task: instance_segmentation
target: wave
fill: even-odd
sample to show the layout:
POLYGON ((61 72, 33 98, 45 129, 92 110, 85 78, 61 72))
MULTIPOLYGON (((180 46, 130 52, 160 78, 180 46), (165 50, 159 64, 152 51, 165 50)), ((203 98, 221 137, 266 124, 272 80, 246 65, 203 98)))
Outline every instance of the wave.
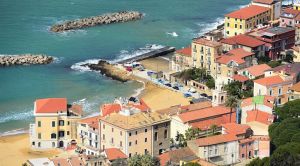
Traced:
POLYGON ((29 130, 24 128, 19 128, 21 129, 17 129, 8 131, 1 133, 0 132, 0 137, 7 136, 15 135, 24 134, 29 132, 29 130))
POLYGON ((65 57, 53 57, 54 61, 53 59, 53 63, 58 64, 62 62, 64 58, 65 57))
POLYGON ((216 27, 224 23, 224 18, 220 17, 211 22, 208 22, 204 23, 204 22, 196 24, 200 27, 200 30, 196 35, 195 37, 198 37, 212 30, 218 28, 216 27))
POLYGON ((92 71, 88 66, 84 66, 82 65, 89 64, 98 64, 99 60, 102 60, 100 59, 90 59, 88 60, 87 60, 73 64, 71 67, 71 69, 82 72, 92 71))
POLYGON ((32 108, 28 108, 26 109, 21 112, 7 112, 1 115, 0 118, 0 123, 4 123, 15 120, 24 120, 28 119, 27 120, 32 118, 33 116, 33 112, 32 108))
POLYGON ((167 32, 166 34, 171 36, 174 37, 178 37, 178 34, 175 32, 167 32))
POLYGON ((145 47, 139 48, 136 50, 131 51, 125 50, 121 50, 119 54, 116 59, 109 61, 112 63, 116 63, 120 61, 128 59, 134 57, 150 52, 154 50, 160 49, 164 47, 163 45, 151 44, 147 44, 145 47))

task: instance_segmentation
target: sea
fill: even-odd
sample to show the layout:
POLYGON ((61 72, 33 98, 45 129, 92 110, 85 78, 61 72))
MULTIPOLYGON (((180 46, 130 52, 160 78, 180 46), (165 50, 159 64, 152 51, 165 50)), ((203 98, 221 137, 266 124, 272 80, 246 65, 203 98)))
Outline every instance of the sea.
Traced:
POLYGON ((132 81, 122 83, 110 79, 79 65, 86 62, 94 63, 100 59, 115 61, 134 56, 164 46, 173 46, 179 49, 190 44, 192 39, 214 28, 223 22, 225 14, 248 4, 251 0, 132 0, 6 0, 0 0, 0 55, 15 55, 28 53, 35 54, 45 54, 56 57, 54 63, 47 65, 17 66, 0 68, 0 134, 23 132, 29 128, 29 123, 33 123, 33 103, 37 98, 66 97, 69 103, 77 103, 82 104, 86 117, 99 113, 100 104, 112 102, 117 97, 126 97, 136 94, 143 84, 132 81), (69 20, 125 10, 134 10, 142 12, 144 16, 142 20, 124 23, 107 25, 60 33, 49 32, 51 25, 69 20))

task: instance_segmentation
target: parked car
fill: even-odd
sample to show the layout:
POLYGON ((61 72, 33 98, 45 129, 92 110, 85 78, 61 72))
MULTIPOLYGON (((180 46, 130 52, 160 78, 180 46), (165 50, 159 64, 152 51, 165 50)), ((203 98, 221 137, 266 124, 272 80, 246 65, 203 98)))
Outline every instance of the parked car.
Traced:
POLYGON ((212 100, 212 96, 208 96, 207 98, 211 100, 212 100))
POLYGON ((126 70, 130 72, 132 71, 132 67, 126 67, 126 70))
POLYGON ((171 87, 173 86, 169 83, 163 84, 166 86, 171 87))
POLYGON ((209 96, 205 93, 201 93, 203 94, 199 94, 204 97, 208 97, 209 96))
POLYGON ((192 93, 196 93, 197 92, 196 89, 192 88, 191 87, 188 91, 192 93))
POLYGON ((147 75, 150 76, 155 73, 151 71, 149 71, 148 70, 147 75))
POLYGON ((179 88, 180 87, 176 86, 171 87, 176 90, 179 90, 179 88))
POLYGON ((192 95, 188 93, 184 93, 184 97, 187 98, 192 97, 192 95))

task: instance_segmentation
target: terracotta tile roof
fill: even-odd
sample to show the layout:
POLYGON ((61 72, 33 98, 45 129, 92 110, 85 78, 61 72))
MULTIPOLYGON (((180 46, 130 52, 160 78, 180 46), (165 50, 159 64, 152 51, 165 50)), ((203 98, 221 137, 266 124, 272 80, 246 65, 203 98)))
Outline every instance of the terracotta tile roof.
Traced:
POLYGON ((127 157, 120 149, 114 148, 109 148, 104 150, 107 157, 109 161, 115 160, 118 159, 126 159, 127 157))
MULTIPOLYGON (((261 97, 263 97, 263 105, 267 106, 271 108, 275 107, 274 106, 275 101, 275 97, 271 96, 265 96, 267 95, 261 97)), ((259 105, 258 103, 254 103, 256 102, 252 99, 255 97, 252 97, 242 100, 241 107, 246 107, 252 105, 259 105)))
POLYGON ((235 36, 223 39, 220 42, 222 43, 232 45, 241 45, 253 48, 260 46, 265 44, 265 42, 263 42, 253 37, 248 36, 244 34, 240 34, 240 35, 235 36))
POLYGON ((261 64, 259 65, 255 65, 248 68, 243 69, 243 70, 247 70, 249 73, 255 77, 261 76, 265 74, 263 73, 267 70, 271 69, 271 67, 266 64, 261 64))
POLYGON ((269 11, 270 9, 266 7, 257 6, 255 5, 250 5, 252 6, 245 7, 241 9, 235 11, 225 15, 227 17, 241 19, 248 19, 252 17, 256 16, 265 12, 269 11))
POLYGON ((271 85, 283 83, 285 81, 279 76, 278 75, 274 76, 266 77, 255 80, 254 79, 254 83, 255 83, 265 86, 269 86, 271 85))
POLYGON ((199 44, 211 47, 215 47, 223 45, 219 42, 209 40, 202 38, 197 39, 193 40, 193 43, 199 44))
POLYGON ((66 112, 67 110, 67 99, 65 98, 47 98, 43 99, 39 99, 35 101, 35 113, 54 113, 61 112, 66 112))
POLYGON ((190 58, 192 54, 192 50, 190 45, 189 47, 184 48, 176 51, 176 53, 184 56, 189 56, 190 58))
POLYGON ((233 76, 233 79, 236 81, 242 82, 242 83, 249 80, 249 78, 245 76, 237 74, 233 76))
POLYGON ((68 161, 67 159, 63 158, 55 158, 50 160, 53 161, 54 165, 57 166, 71 166, 71 165, 68 161))
POLYGON ((270 71, 278 72, 283 71, 284 71, 288 74, 289 74, 294 77, 296 77, 300 72, 300 62, 293 62, 295 63, 287 64, 283 65, 275 67, 275 68, 270 69, 270 71))
POLYGON ((230 123, 225 123, 227 124, 222 124, 222 126, 225 130, 227 134, 234 134, 236 135, 245 134, 248 129, 250 129, 250 126, 244 124, 230 123))
POLYGON ((199 146, 203 146, 214 145, 222 143, 230 142, 238 140, 238 138, 233 134, 224 134, 220 135, 211 136, 203 138, 202 138, 195 140, 196 145, 199 146))
POLYGON ((150 107, 145 103, 143 99, 140 99, 140 103, 129 104, 127 105, 138 109, 143 112, 150 111, 150 107))
POLYGON ((216 61, 219 63, 223 64, 227 64, 232 61, 236 62, 238 64, 246 63, 245 62, 243 58, 245 58, 245 57, 254 55, 254 53, 243 50, 245 49, 239 48, 237 49, 235 49, 231 50, 225 54, 221 55, 222 56, 217 57, 216 61))
POLYGON ((187 112, 180 114, 178 116, 184 123, 192 121, 201 119, 215 116, 220 115, 226 114, 230 113, 230 108, 222 106, 217 106, 215 107, 205 108, 203 109, 187 112))
POLYGON ((252 111, 247 111, 247 115, 246 122, 252 122, 254 121, 262 123, 268 125, 272 123, 274 119, 274 116, 271 114, 258 110, 254 110, 252 111))
POLYGON ((121 105, 116 103, 111 103, 113 104, 103 104, 100 108, 101 116, 105 116, 110 114, 114 112, 118 112, 121 111, 121 105))
POLYGON ((298 92, 300 92, 300 82, 299 82, 295 84, 291 87, 291 90, 298 92))
POLYGON ((91 127, 97 129, 99 128, 99 116, 95 116, 91 117, 85 118, 79 121, 79 123, 82 123, 87 124, 91 127))
POLYGON ((275 3, 273 2, 277 2, 277 0, 253 0, 253 2, 257 3, 268 4, 269 5, 275 3))
POLYGON ((76 156, 69 158, 69 161, 72 166, 84 166, 85 163, 84 162, 80 157, 76 156))
POLYGON ((78 115, 82 115, 83 113, 82 106, 77 104, 74 104, 68 109, 74 113, 76 113, 78 115))
POLYGON ((285 14, 293 15, 294 18, 300 14, 300 11, 298 10, 296 10, 292 8, 287 8, 283 10, 281 14, 281 17, 284 17, 284 13, 285 14))
POLYGON ((184 147, 184 148, 172 150, 164 153, 158 156, 158 157, 160 160, 161 166, 165 166, 167 162, 172 162, 174 164, 180 164, 181 159, 182 160, 187 162, 190 161, 197 159, 199 159, 198 158, 190 148, 186 147, 184 147))

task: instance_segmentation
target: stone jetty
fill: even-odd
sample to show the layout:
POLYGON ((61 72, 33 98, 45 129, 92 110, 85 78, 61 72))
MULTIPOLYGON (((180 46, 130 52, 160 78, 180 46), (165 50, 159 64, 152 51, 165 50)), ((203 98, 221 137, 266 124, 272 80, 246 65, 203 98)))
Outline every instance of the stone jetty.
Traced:
POLYGON ((39 64, 47 64, 51 63, 54 59, 53 57, 45 55, 41 55, 24 54, 22 55, 6 55, 0 56, 0 66, 5 67, 5 66, 22 65, 39 64))
POLYGON ((126 22, 136 20, 138 20, 142 18, 142 13, 135 11, 121 11, 123 12, 110 13, 98 16, 88 17, 90 18, 84 18, 76 20, 71 21, 67 21, 61 24, 59 24, 52 26, 50 30, 53 32, 60 32, 70 30, 78 29, 95 26, 100 25, 116 23, 122 22, 126 22))

